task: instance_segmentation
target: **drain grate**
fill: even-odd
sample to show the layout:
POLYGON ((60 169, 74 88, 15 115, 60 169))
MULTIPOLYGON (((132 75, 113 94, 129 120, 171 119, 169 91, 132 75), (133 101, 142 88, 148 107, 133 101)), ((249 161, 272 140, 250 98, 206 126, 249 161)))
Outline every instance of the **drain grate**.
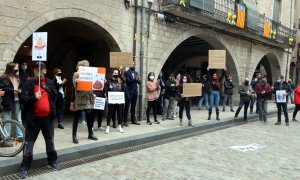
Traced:
MULTIPOLYGON (((236 122, 232 123, 220 126, 202 130, 172 137, 159 140, 134 146, 115 150, 86 157, 79 159, 73 160, 58 164, 60 165, 62 169, 65 169, 73 167, 92 162, 101 160, 107 158, 123 154, 140 150, 160 145, 180 140, 188 138, 195 136, 197 136, 220 130, 229 128, 241 125, 246 123, 243 122, 236 122)), ((46 167, 42 167, 42 168, 33 169, 29 171, 29 176, 31 177, 36 176, 47 173, 51 172, 53 171, 46 167)), ((19 175, 20 174, 17 173, 6 176, 0 177, 0 180, 15 180, 20 179, 19 175)))

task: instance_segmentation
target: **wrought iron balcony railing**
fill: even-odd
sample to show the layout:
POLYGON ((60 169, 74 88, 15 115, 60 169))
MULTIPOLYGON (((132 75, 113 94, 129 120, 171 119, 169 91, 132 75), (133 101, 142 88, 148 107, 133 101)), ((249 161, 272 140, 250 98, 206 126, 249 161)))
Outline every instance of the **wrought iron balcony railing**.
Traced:
POLYGON ((237 4, 230 0, 226 1, 222 1, 223 3, 218 2, 214 0, 163 0, 162 6, 162 10, 168 12, 167 9, 170 7, 175 6, 179 8, 184 12, 186 12, 185 17, 192 13, 197 14, 197 16, 192 17, 201 19, 205 18, 220 22, 220 24, 228 25, 240 30, 246 31, 250 33, 255 34, 270 40, 276 42, 283 44, 288 44, 293 47, 295 46, 296 34, 296 30, 293 30, 277 22, 270 19, 271 24, 270 29, 270 37, 263 36, 264 30, 264 26, 265 16, 258 13, 255 9, 249 8, 245 4, 247 15, 246 13, 245 25, 244 30, 234 25, 237 23, 231 20, 227 17, 234 15, 237 19, 237 4), (291 39, 294 41, 291 44, 291 39))

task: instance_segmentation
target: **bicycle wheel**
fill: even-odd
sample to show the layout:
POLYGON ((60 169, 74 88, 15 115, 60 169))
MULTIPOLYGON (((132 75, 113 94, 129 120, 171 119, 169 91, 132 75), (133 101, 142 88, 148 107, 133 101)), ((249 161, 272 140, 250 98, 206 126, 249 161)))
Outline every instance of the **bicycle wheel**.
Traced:
POLYGON ((15 156, 20 153, 23 149, 25 142, 25 128, 18 122, 14 120, 7 120, 2 122, 2 126, 0 126, 1 139, 5 141, 6 143, 11 145, 11 147, 1 146, 1 143, 0 146, 0 156, 5 157, 10 157, 15 156), (23 135, 21 139, 18 137, 18 133, 19 135, 23 135), (8 129, 9 127, 9 131, 8 129))

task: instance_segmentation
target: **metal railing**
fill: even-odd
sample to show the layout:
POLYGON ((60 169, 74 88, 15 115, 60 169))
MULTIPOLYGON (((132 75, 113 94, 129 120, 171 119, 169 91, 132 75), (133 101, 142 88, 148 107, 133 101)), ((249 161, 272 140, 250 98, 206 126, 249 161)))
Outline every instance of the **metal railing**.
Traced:
MULTIPOLYGON (((210 0, 196 0, 198 1, 188 0, 183 1, 177 0, 163 0, 162 5, 163 8, 169 6, 178 6, 185 9, 189 10, 201 15, 201 16, 205 16, 226 24, 228 25, 228 13, 237 14, 237 4, 231 1, 226 1, 218 0, 220 1, 210 0), (184 5, 179 3, 184 1, 184 5)), ((281 43, 288 44, 289 42, 289 37, 294 39, 292 46, 295 45, 296 35, 296 30, 293 30, 277 22, 270 19, 271 23, 271 28, 270 28, 272 32, 276 32, 275 36, 270 35, 270 37, 266 37, 273 41, 281 43)), ((244 31, 253 30, 248 32, 254 33, 260 36, 263 36, 264 28, 264 24, 265 16, 252 9, 246 9, 250 11, 247 11, 245 26, 244 31)), ((235 28, 240 29, 239 27, 235 26, 235 28)))

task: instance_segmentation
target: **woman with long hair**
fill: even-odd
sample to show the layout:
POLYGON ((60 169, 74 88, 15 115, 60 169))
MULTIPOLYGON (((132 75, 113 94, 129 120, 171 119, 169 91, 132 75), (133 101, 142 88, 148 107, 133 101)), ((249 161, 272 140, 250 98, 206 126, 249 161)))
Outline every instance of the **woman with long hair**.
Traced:
MULTIPOLYGON (((4 96, 2 97, 3 115, 3 119, 6 120, 12 120, 12 119, 16 120, 20 123, 22 124, 20 102, 21 85, 19 77, 17 73, 19 70, 18 64, 17 64, 13 62, 9 62, 6 66, 6 69, 3 75, 1 76, 0 81, 0 85, 5 92, 4 96), (14 118, 11 117, 14 116, 14 118)), ((17 130, 17 137, 19 141, 23 141, 23 136, 22 132, 18 127, 17 130)), ((9 134, 11 131, 11 127, 9 126, 4 127, 7 131, 9 134)))
POLYGON ((188 75, 183 75, 179 83, 176 94, 176 100, 178 101, 179 111, 179 121, 180 119, 179 125, 182 126, 183 126, 183 120, 182 122, 183 115, 183 111, 185 108, 186 112, 186 115, 188 119, 188 126, 192 126, 192 121, 190 111, 191 98, 189 97, 184 97, 183 92, 183 85, 186 83, 192 83, 192 80, 190 76, 188 75))
POLYGON ((146 83, 146 96, 148 104, 146 112, 147 119, 147 123, 148 125, 152 125, 151 121, 150 120, 150 115, 151 107, 153 110, 154 120, 155 124, 160 124, 158 120, 157 119, 157 104, 160 93, 160 88, 159 81, 155 80, 155 76, 154 72, 150 72, 148 75, 148 79, 146 83))

